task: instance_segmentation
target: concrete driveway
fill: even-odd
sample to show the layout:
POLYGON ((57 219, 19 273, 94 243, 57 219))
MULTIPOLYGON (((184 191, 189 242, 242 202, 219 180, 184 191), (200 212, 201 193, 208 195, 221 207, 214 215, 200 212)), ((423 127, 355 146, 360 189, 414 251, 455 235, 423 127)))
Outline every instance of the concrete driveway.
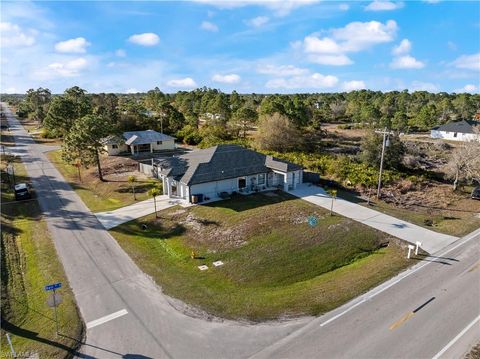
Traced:
MULTIPOLYGON (((434 254, 456 241, 458 237, 451 236, 433 231, 396 218, 371 209, 345 200, 340 198, 334 200, 333 210, 334 212, 401 239, 415 244, 416 241, 420 241, 424 250, 431 254, 434 254)), ((330 210, 332 201, 331 197, 323 188, 308 184, 302 184, 289 193, 309 202, 330 210)))
MULTIPOLYGON (((111 211, 94 213, 97 218, 106 229, 110 229, 126 222, 151 214, 155 212, 154 200, 153 198, 111 211)), ((183 201, 169 198, 167 195, 157 196, 156 203, 157 212, 158 211, 172 207, 176 205, 183 204, 183 201)))

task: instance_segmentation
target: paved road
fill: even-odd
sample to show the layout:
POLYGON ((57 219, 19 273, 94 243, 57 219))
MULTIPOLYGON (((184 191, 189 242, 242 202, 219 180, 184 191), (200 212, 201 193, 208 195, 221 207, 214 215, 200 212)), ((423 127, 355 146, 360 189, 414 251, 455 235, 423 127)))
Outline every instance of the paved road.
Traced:
POLYGON ((190 317, 172 307, 172 302, 129 258, 81 201, 14 118, 9 116, 17 141, 17 150, 23 153, 23 159, 35 187, 58 253, 65 269, 87 327, 87 339, 80 356, 91 358, 245 358, 249 357, 270 358, 387 358, 391 357, 432 358, 467 327, 466 333, 443 353, 444 357, 452 357, 464 352, 469 345, 479 338, 478 322, 473 322, 480 314, 480 232, 461 240, 436 257, 431 257, 362 296, 336 310, 318 318, 303 318, 288 322, 251 325, 227 321, 214 321, 190 317))
MULTIPOLYGON (((434 254, 456 241, 457 237, 439 233, 410 223, 357 204, 338 198, 334 201, 333 211, 342 215, 386 233, 414 244, 419 240, 422 244, 422 248, 430 254, 434 254)), ((309 202, 330 210, 331 206, 331 197, 321 187, 303 184, 290 193, 309 202)))

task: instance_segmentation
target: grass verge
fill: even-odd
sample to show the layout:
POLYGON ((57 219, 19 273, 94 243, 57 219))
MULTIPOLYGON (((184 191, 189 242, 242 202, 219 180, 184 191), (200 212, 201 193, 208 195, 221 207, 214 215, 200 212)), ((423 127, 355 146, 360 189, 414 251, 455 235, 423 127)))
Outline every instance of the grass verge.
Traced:
POLYGON ((136 200, 134 200, 132 193, 131 186, 126 179, 101 182, 95 175, 95 169, 82 170, 82 182, 79 181, 77 168, 64 162, 61 157, 61 150, 48 152, 47 156, 73 188, 90 210, 94 212, 99 212, 108 211, 123 207, 149 198, 148 194, 148 190, 159 183, 155 179, 140 181, 136 184, 136 200))
MULTIPOLYGON (((76 350, 83 335, 83 324, 62 266, 57 257, 55 248, 36 200, 15 202, 13 192, 5 181, 5 175, 2 169, 1 220, 1 318, 1 357, 10 357, 10 350, 5 336, 6 332, 10 333, 14 349, 21 358, 37 353, 39 358, 54 358, 71 357, 76 350), (59 293, 62 297, 62 302, 58 308, 58 317, 61 336, 56 336, 53 310, 47 306, 48 293, 44 291, 44 285, 62 281, 62 288, 59 293)), ((17 182, 29 182, 25 169, 19 160, 15 158, 15 171, 17 182)))
POLYGON ((238 196, 233 199, 185 209, 177 207, 162 211, 159 220, 153 215, 121 225, 110 231, 123 248, 145 272, 152 276, 166 293, 220 317, 258 321, 301 315, 318 315, 334 308, 377 285, 410 265, 400 243, 385 234, 343 217, 329 215, 328 211, 280 192, 272 194, 257 194, 249 196, 238 196), (314 216, 319 220, 314 228, 307 223, 308 216, 314 216), (196 267, 205 263, 210 269, 202 272, 196 267), (218 260, 224 261, 224 266, 215 267, 211 264, 218 260), (148 230, 140 229, 145 222, 148 230), (193 250, 196 259, 190 258, 193 250))

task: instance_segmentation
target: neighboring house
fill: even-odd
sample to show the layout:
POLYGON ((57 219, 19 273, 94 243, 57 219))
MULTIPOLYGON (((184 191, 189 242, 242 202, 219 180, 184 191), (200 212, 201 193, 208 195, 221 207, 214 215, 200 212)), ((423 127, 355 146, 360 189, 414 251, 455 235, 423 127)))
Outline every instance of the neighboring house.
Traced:
POLYGON ((465 141, 480 140, 480 121, 470 120, 462 120, 458 121, 449 123, 439 126, 435 127, 431 130, 431 138, 438 138, 456 141, 465 141))
POLYGON ((170 136, 151 130, 147 130, 145 131, 136 131, 124 132, 122 136, 117 136, 113 135, 108 137, 103 140, 105 151, 110 155, 116 155, 129 152, 133 155, 146 152, 152 153, 158 151, 171 150, 175 150, 174 138, 170 136))
POLYGON ((296 188, 303 180, 303 169, 298 165, 256 152, 237 145, 220 145, 192 152, 185 155, 156 160, 153 172, 162 180, 164 193, 170 197, 181 198, 193 203, 224 197, 234 192, 245 194, 274 189, 282 189, 286 191, 296 188))

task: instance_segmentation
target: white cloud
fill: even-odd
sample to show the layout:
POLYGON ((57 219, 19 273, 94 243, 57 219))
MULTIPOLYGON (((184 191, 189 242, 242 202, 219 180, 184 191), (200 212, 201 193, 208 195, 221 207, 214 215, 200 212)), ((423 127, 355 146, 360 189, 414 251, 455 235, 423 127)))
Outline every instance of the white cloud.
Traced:
POLYGON ((57 52, 66 53, 85 53, 86 51, 86 47, 90 46, 90 44, 86 39, 82 37, 78 37, 78 38, 71 39, 64 41, 59 42, 55 44, 55 49, 57 52))
POLYGON ((326 37, 322 39, 315 36, 307 36, 304 40, 304 46, 305 52, 310 53, 330 53, 334 54, 342 52, 341 46, 336 43, 333 39, 326 37))
POLYGON ((81 71, 87 68, 88 62, 85 58, 81 57, 68 60, 60 61, 51 63, 44 68, 34 73, 34 77, 40 80, 48 80, 56 78, 64 78, 77 77, 81 75, 81 71))
POLYGON ((341 45, 344 51, 351 51, 353 52, 367 49, 374 45, 393 41, 394 38, 398 29, 397 23, 393 20, 389 20, 384 24, 378 21, 362 22, 352 22, 346 25, 345 27, 332 30, 333 38, 338 41, 343 41, 341 45))
POLYGON ((338 78, 334 76, 330 75, 323 75, 318 73, 314 73, 306 76, 297 76, 289 78, 281 78, 273 79, 268 81, 265 86, 268 88, 281 88, 288 89, 311 88, 330 88, 336 86, 338 83, 338 78))
POLYGON ((366 12, 367 11, 389 11, 399 9, 403 7, 404 6, 403 2, 395 2, 387 1, 375 0, 365 7, 366 12))
POLYGON ((454 90, 454 92, 459 93, 465 93, 463 92, 471 93, 478 92, 478 88, 476 85, 472 84, 467 84, 462 88, 454 90))
POLYGON ((238 83, 241 79, 241 77, 239 75, 235 74, 229 74, 225 75, 215 74, 212 78, 213 81, 216 82, 227 84, 233 84, 238 83))
POLYGON ((391 62, 390 67, 396 69, 420 69, 424 67, 425 65, 424 63, 420 61, 409 55, 407 55, 396 58, 391 62))
POLYGON ((452 64, 456 67, 462 69, 476 70, 480 70, 480 53, 476 53, 478 54, 467 55, 463 55, 457 58, 452 64))
POLYGON ((133 94, 141 92, 138 89, 134 88, 129 88, 124 92, 128 94, 133 94))
POLYGON ((355 80, 351 80, 353 81, 348 81, 344 82, 342 87, 344 91, 350 92, 351 91, 363 89, 367 88, 364 82, 365 81, 355 80))
POLYGON ((310 70, 303 68, 299 68, 292 65, 282 65, 278 66, 269 64, 265 65, 261 65, 257 67, 256 72, 262 74, 280 76, 280 77, 287 76, 299 76, 307 74, 310 70))
POLYGON ((8 22, 0 22, 0 32, 1 36, 0 43, 2 47, 26 47, 31 46, 35 44, 35 35, 38 33, 34 30, 24 30, 19 26, 15 24, 8 22))
POLYGON ((416 91, 421 91, 438 92, 439 89, 438 86, 432 83, 417 81, 413 81, 410 87, 411 90, 416 91))
POLYGON ((343 54, 336 55, 322 54, 312 54, 307 57, 308 60, 313 63, 324 65, 339 66, 343 66, 353 64, 353 61, 347 56, 343 54))
POLYGON ((185 77, 187 78, 177 79, 173 79, 167 82, 167 86, 177 88, 192 88, 197 87, 197 85, 195 81, 191 78, 189 77, 185 77))
POLYGON ((280 17, 288 15, 290 13, 295 9, 303 6, 307 6, 318 2, 321 0, 193 0, 198 3, 208 4, 219 8, 226 9, 231 9, 248 6, 261 6, 266 8, 272 11, 274 15, 280 17))
POLYGON ((396 55, 400 55, 407 54, 410 52, 412 46, 411 42, 407 39, 403 39, 398 46, 395 46, 392 51, 392 54, 396 55))
POLYGON ((203 21, 200 26, 201 29, 212 32, 218 32, 219 29, 218 26, 211 22, 207 21, 203 21))
POLYGON ((153 46, 158 44, 160 40, 159 36, 157 34, 153 33, 144 33, 140 34, 135 34, 129 37, 128 41, 135 44, 143 46, 153 46))
POLYGON ((348 4, 342 3, 344 4, 340 4, 339 7, 339 9, 342 11, 348 11, 350 7, 348 4))
POLYGON ((257 28, 262 26, 269 22, 269 17, 263 16, 259 16, 245 21, 248 26, 256 27, 257 28))
POLYGON ((393 41, 398 27, 395 21, 389 19, 385 24, 376 21, 364 22, 352 22, 341 28, 331 29, 328 36, 322 38, 314 34, 305 37, 303 43, 299 42, 292 43, 292 48, 297 49, 303 45, 303 50, 308 56, 309 61, 320 64, 341 66, 353 64, 353 61, 345 54, 349 52, 358 52, 369 48, 375 45, 393 41))
POLYGON ((126 51, 123 49, 118 49, 115 51, 115 55, 119 57, 126 57, 127 55, 126 51))

